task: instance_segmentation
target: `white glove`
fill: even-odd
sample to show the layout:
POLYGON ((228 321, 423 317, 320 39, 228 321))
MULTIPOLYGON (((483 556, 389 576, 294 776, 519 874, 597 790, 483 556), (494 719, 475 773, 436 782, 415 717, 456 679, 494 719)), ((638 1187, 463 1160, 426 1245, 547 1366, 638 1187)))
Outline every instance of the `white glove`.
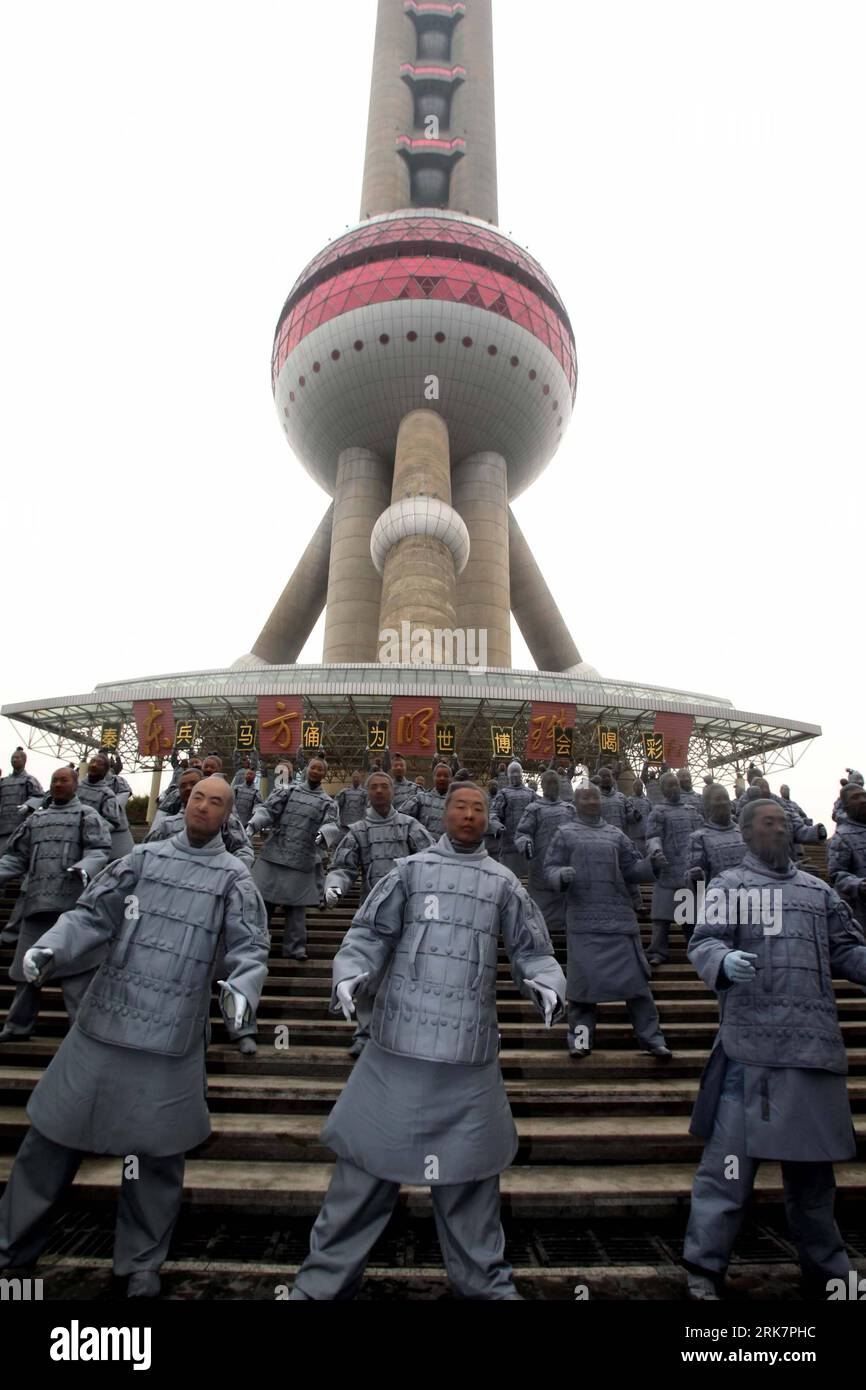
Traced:
POLYGON ((734 950, 724 957, 722 967, 725 975, 732 983, 748 983, 756 978, 756 970, 752 963, 758 959, 758 955, 738 950, 734 950))
POLYGON ((219 980, 218 985, 223 991, 220 1001, 221 1008, 225 1014, 229 1013, 227 997, 228 995, 235 1009, 234 1027, 239 1028, 246 1022, 248 1014, 251 1013, 249 1003, 246 998, 241 992, 224 980, 219 980))
POLYGON ((576 871, 573 867, 568 866, 560 870, 560 882, 563 889, 570 886, 574 880, 576 871))
POLYGON ((22 964, 25 977, 30 984, 38 984, 55 954, 51 949, 38 949, 34 947, 28 950, 24 955, 22 964))
POLYGON ((524 856, 527 860, 532 860, 534 853, 534 848, 532 840, 527 837, 524 839, 521 851, 524 856))
POLYGON ((555 991, 547 987, 532 981, 526 981, 536 998, 536 1002, 543 1013, 545 1028, 551 1028, 553 1016, 559 1005, 559 1000, 555 991))
POLYGON ((369 978, 369 971, 358 976, 342 981, 337 987, 336 991, 337 1001, 342 1010, 345 1019, 351 1022, 355 1013, 354 995, 365 980, 369 978))
POLYGON ((76 874, 80 877, 85 889, 89 881, 89 877, 86 870, 83 867, 75 865, 67 869, 67 873, 72 874, 76 874))
POLYGON ((342 892, 339 887, 333 886, 326 889, 325 898, 326 905, 329 907, 335 906, 342 896, 342 892))

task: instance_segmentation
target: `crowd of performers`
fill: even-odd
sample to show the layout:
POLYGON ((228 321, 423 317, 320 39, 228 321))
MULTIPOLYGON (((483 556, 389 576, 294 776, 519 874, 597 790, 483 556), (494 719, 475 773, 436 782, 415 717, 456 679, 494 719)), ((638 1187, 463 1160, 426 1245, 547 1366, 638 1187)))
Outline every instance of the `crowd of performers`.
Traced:
POLYGON ((514 981, 549 1028, 565 1016, 568 1055, 578 1063, 593 1052, 599 1003, 625 1000, 639 1047, 662 1065, 671 1058, 650 986, 652 971, 667 960, 671 924, 682 923, 690 962, 719 1000, 721 1025, 700 1085, 690 1131, 707 1141, 694 1182, 684 1253, 690 1298, 717 1299, 760 1161, 781 1160, 787 1213, 808 1292, 825 1297, 828 1280, 848 1277, 849 1260, 834 1218, 834 1162, 854 1158, 855 1143, 846 1083, 847 1062, 832 983, 834 976, 866 985, 866 796, 862 774, 848 768, 833 814, 828 883, 799 867, 803 845, 828 838, 782 787, 776 796, 757 767, 730 793, 710 779, 698 794, 687 771, 645 769, 628 796, 619 789, 620 769, 604 767, 574 788, 574 767, 550 767, 531 780, 518 761, 492 767, 479 782, 465 768, 437 764, 429 788, 396 755, 331 796, 325 760, 280 764, 264 799, 256 759, 243 761, 230 784, 218 756, 180 759, 144 843, 134 845, 124 809, 131 791, 115 758, 97 752, 81 777, 73 766, 58 767, 45 794, 18 748, 0 785, 0 882, 21 881, 15 912, 1 939, 16 943, 10 975, 16 987, 0 1043, 27 1038, 37 1022, 42 985, 59 981, 71 1027, 27 1103, 30 1125, 0 1203, 0 1269, 30 1267, 49 1241, 48 1217, 87 1153, 123 1155, 113 1266, 133 1297, 155 1297, 181 1201, 185 1154, 208 1138, 205 1061, 213 989, 232 1039, 246 1056, 256 1053, 256 1009, 266 980, 273 912, 284 909, 283 956, 306 960, 306 910, 333 907, 359 886, 361 902, 334 960, 331 1010, 355 1024, 352 1073, 321 1133, 338 1160, 290 1298, 328 1300, 352 1297, 403 1184, 428 1185, 447 1271, 459 1297, 518 1300, 500 1221, 499 1176, 514 1160, 518 1141, 498 1062, 497 954, 504 944, 514 981), (642 883, 652 885, 652 939, 645 955, 636 916, 642 883), (552 940, 565 945, 564 975, 552 940))

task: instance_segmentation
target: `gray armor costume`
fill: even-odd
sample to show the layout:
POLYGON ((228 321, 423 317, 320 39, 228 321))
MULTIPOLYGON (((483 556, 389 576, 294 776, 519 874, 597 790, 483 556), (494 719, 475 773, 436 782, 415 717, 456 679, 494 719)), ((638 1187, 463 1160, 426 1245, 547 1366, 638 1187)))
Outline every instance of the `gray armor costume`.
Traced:
POLYGON ((574 822, 555 833, 543 864, 549 889, 560 893, 566 902, 567 980, 569 1047, 574 1047, 577 1028, 587 1029, 588 1049, 592 1048, 599 1002, 624 999, 637 1037, 646 1049, 664 1045, 658 1013, 648 985, 650 970, 643 950, 629 885, 652 879, 652 869, 623 832, 599 818, 577 815, 574 822), (562 870, 571 867, 576 874, 563 893, 562 870))
POLYGON ((515 848, 524 856, 527 845, 532 844, 532 856, 528 865, 528 892, 543 914, 548 930, 563 929, 566 921, 565 900, 559 888, 551 889, 548 883, 545 870, 545 856, 554 837, 559 830, 577 820, 573 802, 536 797, 525 809, 517 826, 514 838, 515 848))
POLYGON ((778 797, 781 803, 785 809, 787 814, 798 817, 808 826, 812 825, 812 818, 808 816, 801 806, 790 798, 778 797))
MULTIPOLYGON (((228 852, 236 856, 248 869, 252 868, 255 858, 254 852, 246 834, 244 827, 235 811, 231 811, 221 830, 221 834, 224 846, 228 852)), ((169 816, 158 813, 145 839, 144 843, 154 843, 169 839, 186 830, 185 811, 169 816)))
POLYGON ((708 882, 724 871, 741 863, 746 853, 746 846, 739 828, 733 823, 723 826, 708 822, 690 835, 688 849, 688 866, 689 870, 702 869, 704 877, 708 882))
MULTIPOLYGON (((22 924, 9 976, 17 987, 4 1027, 4 1035, 24 1038, 31 1035, 38 1016, 41 988, 27 981, 23 971, 23 958, 61 913, 74 906, 85 889, 80 876, 68 870, 82 868, 91 879, 107 865, 111 847, 110 828, 94 811, 74 797, 66 804, 53 803, 34 812, 11 837, 0 863, 0 883, 25 874, 27 880, 22 890, 22 924)), ((80 1002, 102 958, 98 951, 91 956, 76 962, 73 970, 53 969, 52 978, 60 982, 69 1019, 74 1023, 80 1002)))
POLYGON ((21 823, 20 809, 31 798, 45 794, 38 780, 26 771, 12 773, 0 780, 0 856, 4 853, 8 839, 21 823))
POLYGON ((255 810, 264 804, 260 791, 255 784, 249 785, 244 781, 234 788, 235 802, 235 812, 242 826, 246 828, 255 810))
POLYGON ((298 1273, 292 1298, 334 1299, 349 1297, 359 1285, 370 1249, 391 1214, 401 1182, 429 1185, 446 1266, 458 1293, 468 1298, 501 1299, 516 1297, 499 1218, 498 1175, 516 1155, 517 1138, 498 1062, 498 1031, 495 1002, 498 941, 502 934, 516 984, 529 997, 528 980, 549 987, 562 1001, 565 984, 540 913, 508 870, 490 860, 482 846, 460 853, 444 835, 436 847, 399 862, 378 885, 358 912, 333 965, 333 987, 369 971, 368 992, 375 994, 371 1038, 323 1129, 321 1138, 339 1155, 334 1177, 311 1236, 311 1252, 298 1273))
POLYGON ((509 784, 501 789, 493 800, 489 820, 489 828, 502 837, 501 863, 519 877, 526 873, 526 862, 515 846, 514 836, 522 816, 528 805, 536 799, 536 793, 522 783, 522 766, 515 761, 509 764, 508 772, 509 784))
POLYGON ((381 879, 391 872, 397 859, 420 852, 434 845, 434 839, 417 819, 395 811, 393 805, 384 817, 371 807, 367 807, 363 818, 349 827, 346 835, 335 852, 325 886, 327 890, 336 886, 344 896, 349 892, 359 874, 362 879, 362 898, 366 897, 381 879))
POLYGON ((630 798, 633 815, 625 828, 626 832, 638 849, 642 857, 646 852, 646 841, 648 820, 653 807, 647 795, 641 794, 640 796, 634 795, 630 798))
MULTIPOLYGON (((112 829, 112 846, 110 860, 113 861, 122 857, 131 852, 134 847, 134 840, 129 825, 125 809, 126 802, 132 794, 132 788, 124 778, 109 771, 102 780, 102 784, 114 795, 118 809, 119 819, 118 827, 112 829)), ((92 785, 87 777, 82 785, 92 785)))
POLYGON ((121 1183, 113 1266, 118 1276, 159 1268, 165 1259, 182 1196, 185 1151, 203 1142, 210 1133, 204 1064, 212 968, 221 934, 224 938, 227 978, 255 1010, 267 973, 268 941, 263 904, 245 867, 225 850, 219 835, 199 849, 182 834, 170 840, 137 847, 129 856, 111 865, 37 944, 54 952, 57 969, 64 970, 98 950, 109 952, 82 1004, 78 1018, 32 1094, 27 1109, 31 1122, 0 1204, 0 1267, 34 1261, 49 1239, 44 1220, 76 1172, 84 1152, 138 1156, 138 1177, 121 1183), (130 920, 126 908, 134 897, 138 915, 130 920))
POLYGON ((417 807, 414 813, 415 817, 424 827, 434 843, 444 834, 444 817, 445 801, 447 793, 441 793, 434 788, 428 791, 424 791, 419 797, 417 807))
POLYGON ((863 886, 866 881, 866 824, 851 819, 846 812, 846 819, 841 822, 828 844, 828 870, 834 888, 847 903, 861 927, 866 928, 866 899, 862 894, 863 886))
POLYGON ((112 843, 110 854, 111 863, 133 848, 133 841, 125 813, 118 803, 116 795, 110 784, 110 774, 94 783, 87 778, 80 779, 78 785, 78 797, 81 802, 93 808, 109 826, 112 843), (128 846, 119 853, 115 853, 115 843, 128 846))
POLYGON ((334 798, 338 807, 339 825, 344 831, 363 819, 368 805, 368 795, 365 787, 362 785, 357 787, 349 786, 342 789, 334 798))
POLYGON ((321 856, 315 841, 320 832, 330 848, 339 838, 336 803, 320 785, 313 789, 306 778, 300 783, 277 788, 264 805, 256 810, 248 825, 248 832, 270 827, 274 831, 266 841, 253 870, 253 876, 271 915, 273 904, 284 904, 286 921, 282 952, 284 956, 297 959, 305 957, 306 937, 305 906, 319 906, 322 897, 321 856))
POLYGON ((601 802, 601 817, 608 824, 627 834, 629 824, 635 820, 632 798, 628 798, 615 787, 608 791, 599 786, 601 802))
POLYGON ((395 810, 404 814, 416 816, 420 799, 423 794, 421 789, 413 782, 405 778, 393 778, 393 805, 395 810))
POLYGON ((695 1179, 684 1251, 686 1262, 700 1272, 724 1274, 760 1160, 781 1160, 787 1213, 805 1275, 820 1281, 848 1275, 849 1261, 833 1217, 833 1162, 853 1158, 856 1148, 846 1084, 847 1056, 839 1025, 832 980, 835 975, 866 985, 866 940, 834 889, 792 865, 777 873, 748 851, 741 865, 722 874, 709 885, 702 919, 710 915, 714 891, 765 890, 780 892, 780 931, 767 929, 754 902, 718 916, 744 918, 736 924, 710 925, 700 919, 687 952, 704 982, 720 994, 721 1028, 705 1071, 690 1131, 708 1139, 695 1179), (749 983, 730 984, 722 968, 725 957, 734 949, 755 953, 757 976, 749 983), (739 1158, 739 1177, 728 1177, 730 1155, 739 1158))
POLYGON ((668 940, 669 926, 675 914, 674 893, 685 886, 685 877, 689 861, 689 845, 691 834, 702 826, 703 818, 695 808, 684 803, 664 800, 653 807, 647 822, 647 852, 650 856, 660 848, 668 862, 658 873, 653 890, 651 912, 653 928, 649 955, 665 962, 668 958, 668 940))

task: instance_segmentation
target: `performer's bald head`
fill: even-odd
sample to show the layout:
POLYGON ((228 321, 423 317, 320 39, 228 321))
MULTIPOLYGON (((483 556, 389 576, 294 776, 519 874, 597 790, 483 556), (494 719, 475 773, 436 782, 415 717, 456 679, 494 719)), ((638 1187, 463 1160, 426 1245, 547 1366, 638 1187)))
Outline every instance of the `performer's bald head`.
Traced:
POLYGON ((201 778, 192 788, 186 807, 185 816, 187 831, 190 839, 202 843, 214 837, 228 818, 234 803, 234 793, 225 778, 216 775, 201 778))

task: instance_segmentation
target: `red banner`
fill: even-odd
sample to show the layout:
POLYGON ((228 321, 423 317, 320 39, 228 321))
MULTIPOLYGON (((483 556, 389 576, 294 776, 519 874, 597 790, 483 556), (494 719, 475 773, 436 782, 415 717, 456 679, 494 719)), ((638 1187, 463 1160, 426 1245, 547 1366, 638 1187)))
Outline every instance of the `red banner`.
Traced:
POLYGON ((687 761, 689 740, 694 726, 694 716, 682 714, 656 713, 653 732, 664 735, 664 744, 665 760, 671 768, 676 769, 686 766, 687 761))
POLYGON ((433 756, 436 752, 436 725, 440 717, 440 702, 438 698, 421 697, 394 697, 391 703, 391 740, 390 751, 392 756, 397 753, 407 756, 433 756))
POLYGON ((576 721, 576 704, 569 705, 546 702, 533 702, 527 735, 525 754, 527 760, 535 761, 548 759, 554 756, 554 730, 557 725, 566 728, 574 728, 576 721))
POLYGON ((133 714, 138 734, 140 755, 150 757, 163 756, 174 747, 176 728, 171 700, 146 701, 133 701, 133 714))
POLYGON ((303 712, 303 698, 296 696, 270 696, 258 698, 258 748, 263 755, 289 755, 297 753, 300 743, 303 712))

